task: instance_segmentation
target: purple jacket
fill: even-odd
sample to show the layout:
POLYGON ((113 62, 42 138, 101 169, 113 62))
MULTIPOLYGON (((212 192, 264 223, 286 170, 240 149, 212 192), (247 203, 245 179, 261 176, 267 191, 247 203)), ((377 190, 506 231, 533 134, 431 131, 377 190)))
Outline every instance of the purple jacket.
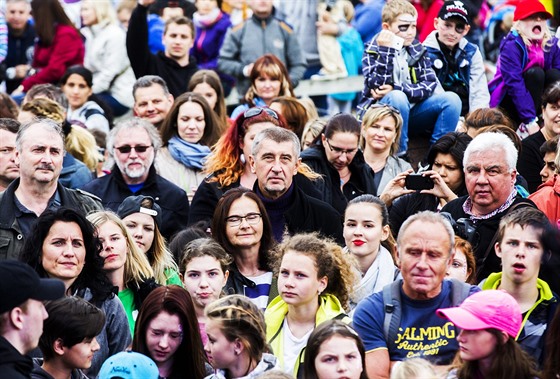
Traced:
MULTIPOLYGON (((528 123, 536 118, 536 112, 532 98, 524 85, 523 73, 528 63, 528 55, 527 48, 522 39, 514 29, 505 38, 502 42, 500 48, 500 55, 497 64, 497 70, 494 79, 488 84, 491 94, 490 107, 495 107, 499 105, 507 93, 511 97, 517 109, 522 122, 528 123)), ((554 37, 546 45, 544 55, 545 60, 544 67, 544 71, 553 68, 560 69, 560 50, 558 38, 554 37)))
POLYGON ((205 69, 217 69, 217 62, 220 50, 224 40, 227 31, 231 25, 230 16, 221 11, 220 17, 214 24, 203 27, 199 25, 195 25, 195 33, 196 35, 191 54, 195 56, 199 67, 205 69))

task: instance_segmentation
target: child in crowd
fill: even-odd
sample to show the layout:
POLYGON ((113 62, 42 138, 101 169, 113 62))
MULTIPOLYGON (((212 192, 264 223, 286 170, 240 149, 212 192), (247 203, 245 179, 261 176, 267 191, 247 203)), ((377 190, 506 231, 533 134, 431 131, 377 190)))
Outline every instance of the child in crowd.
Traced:
POLYGON ((531 379, 538 378, 531 359, 514 340, 522 327, 522 317, 520 307, 514 298, 503 290, 489 290, 476 293, 469 297, 458 307, 438 309, 437 313, 440 317, 448 319, 459 328, 462 329, 457 338, 460 348, 454 362, 455 369, 450 372, 446 379, 501 378, 514 378, 531 379))
POLYGON ((546 20, 553 17, 539 0, 525 0, 518 3, 514 13, 514 23, 512 29, 501 44, 496 74, 493 80, 488 84, 491 94, 490 107, 499 106, 519 126, 518 133, 522 138, 538 131, 537 117, 541 108, 541 97, 546 87, 560 79, 560 48, 558 44, 558 38, 551 36, 546 20))
POLYGON ((39 342, 39 346, 43 355, 42 364, 40 359, 36 359, 31 377, 35 379, 65 378, 78 379, 84 379, 88 377, 80 370, 87 370, 91 365, 94 352, 101 348, 95 337, 102 331, 105 324, 105 315, 103 311, 82 298, 72 296, 45 303, 45 308, 49 317, 44 321, 42 334, 39 342))
POLYGON ((445 91, 450 91, 459 95, 462 103, 461 116, 465 116, 470 111, 481 108, 487 108, 490 100, 484 65, 481 52, 475 44, 469 42, 465 37, 470 30, 468 9, 461 0, 450 0, 445 2, 434 21, 435 30, 429 34, 424 42, 434 70, 445 91))
POLYGON ((359 105, 359 112, 362 116, 371 104, 377 102, 391 105, 400 111, 403 121, 399 154, 404 155, 408 147, 409 130, 415 133, 431 133, 431 144, 447 133, 454 130, 459 120, 461 109, 461 99, 453 92, 445 92, 439 83, 426 52, 426 48, 416 39, 417 11, 407 0, 393 0, 384 6, 382 14, 382 31, 367 44, 362 61, 364 80, 363 98, 359 105))

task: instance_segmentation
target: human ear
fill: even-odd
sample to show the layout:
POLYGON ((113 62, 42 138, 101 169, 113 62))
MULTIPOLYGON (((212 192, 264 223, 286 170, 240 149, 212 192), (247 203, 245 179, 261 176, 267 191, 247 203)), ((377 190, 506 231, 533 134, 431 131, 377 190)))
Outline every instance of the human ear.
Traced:
POLYGON ((53 346, 52 346, 54 353, 60 356, 64 355, 64 344, 62 339, 60 337, 53 342, 53 346))
POLYGON ((501 242, 496 242, 494 248, 495 248, 495 252, 497 256, 501 259, 502 257, 501 246, 501 242))
POLYGON ((385 225, 382 227, 381 240, 382 241, 386 241, 388 239, 390 232, 390 227, 389 225, 385 225))

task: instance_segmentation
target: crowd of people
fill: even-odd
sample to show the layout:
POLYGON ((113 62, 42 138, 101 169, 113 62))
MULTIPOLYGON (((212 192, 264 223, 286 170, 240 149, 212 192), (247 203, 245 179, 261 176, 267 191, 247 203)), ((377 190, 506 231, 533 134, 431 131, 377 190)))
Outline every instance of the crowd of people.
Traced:
POLYGON ((87 0, 6 0, 0 15, 0 279, 0 377, 10 379, 310 378, 323 379, 477 378, 552 379, 560 378, 560 146, 560 9, 557 0, 87 0), (364 90, 300 98, 294 93, 300 81, 347 83, 344 78, 362 72, 364 90), (429 146, 421 160, 411 159, 410 141, 429 139, 429 146), (234 87, 239 98, 235 107, 225 103, 234 87))

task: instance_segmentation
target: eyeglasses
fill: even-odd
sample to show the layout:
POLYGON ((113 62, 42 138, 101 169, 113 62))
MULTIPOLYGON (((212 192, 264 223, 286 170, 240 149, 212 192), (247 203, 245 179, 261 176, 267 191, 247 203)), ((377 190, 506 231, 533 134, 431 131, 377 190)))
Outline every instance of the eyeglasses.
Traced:
POLYGON ((401 32, 407 32, 409 28, 413 27, 411 28, 415 29, 416 28, 416 24, 400 24, 402 25, 398 25, 397 27, 400 33, 401 32))
POLYGON ((145 153, 151 146, 150 144, 149 146, 143 145, 129 146, 131 145, 124 145, 119 147, 114 147, 122 154, 128 154, 133 150, 138 153, 145 153))
POLYGON ((229 225, 233 227, 241 225, 242 221, 242 220, 246 220, 247 223, 251 225, 255 225, 259 223, 262 217, 260 213, 250 213, 243 216, 235 215, 227 217, 226 221, 229 225))
POLYGON ((372 104, 369 108, 373 109, 377 109, 386 108, 390 111, 392 112, 400 115, 400 111, 396 108, 389 104, 383 103, 374 103, 376 104, 372 104))
POLYGON ((267 113, 270 116, 276 119, 277 120, 279 119, 278 114, 273 110, 269 108, 265 107, 254 107, 245 111, 243 115, 245 119, 251 118, 261 114, 263 111, 267 113))
POLYGON ((452 29, 454 26, 456 33, 461 34, 465 31, 466 27, 467 26, 463 23, 457 22, 459 23, 455 23, 447 21, 445 22, 443 22, 443 29, 448 30, 452 29))
POLYGON ((350 149, 343 149, 338 147, 332 146, 328 140, 329 139, 325 139, 326 142, 332 152, 338 155, 341 155, 346 154, 347 156, 349 155, 353 155, 357 152, 358 148, 350 149))

